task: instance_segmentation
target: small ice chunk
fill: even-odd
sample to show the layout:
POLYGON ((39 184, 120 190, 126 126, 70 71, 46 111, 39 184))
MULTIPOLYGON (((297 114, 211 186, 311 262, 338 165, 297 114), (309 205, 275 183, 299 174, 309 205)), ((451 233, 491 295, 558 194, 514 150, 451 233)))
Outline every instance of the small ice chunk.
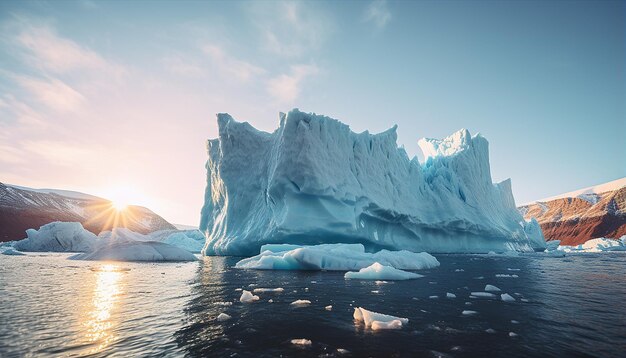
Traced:
POLYGON ((409 320, 406 318, 397 317, 366 310, 366 309, 359 307, 355 307, 353 316, 355 320, 360 322, 364 322, 366 328, 370 328, 374 329, 372 326, 374 322, 378 322, 377 325, 377 329, 398 329, 394 327, 396 327, 398 323, 390 323, 393 321, 398 321, 400 326, 407 324, 409 320), (383 324, 387 322, 387 325, 383 324))
POLYGON ((2 254, 12 256, 24 256, 25 254, 21 252, 15 250, 11 248, 9 248, 2 252, 2 254))
POLYGON ((515 320, 511 320, 511 323, 514 324, 519 324, 519 321, 515 320))
POLYGON ((247 303, 253 302, 259 300, 259 296, 253 295, 250 291, 244 290, 240 298, 240 302, 247 303))
POLYGON ((302 338, 300 339, 293 339, 291 340, 291 344, 295 345, 304 346, 308 346, 312 345, 312 341, 307 339, 302 338))
POLYGON ((494 329, 490 328, 489 328, 485 330, 486 333, 495 334, 496 332, 494 329))
POLYGON ((419 274, 400 270, 390 266, 386 266, 374 261, 373 265, 361 269, 357 272, 346 272, 344 276, 347 279, 381 280, 404 280, 420 278, 425 276, 419 274))
POLYGON ((217 321, 222 322, 228 320, 232 318, 231 316, 225 313, 220 313, 217 317, 217 321))
POLYGON ((266 302, 271 303, 275 302, 272 300, 274 299, 270 299, 266 302))
POLYGON ((284 290, 284 288, 256 288, 252 291, 255 293, 270 292, 283 292, 284 290))
POLYGON ((516 301, 515 298, 510 295, 506 293, 502 294, 501 293, 501 297, 502 301, 509 302, 514 302, 516 301))
POLYGON ((373 290, 372 289, 371 293, 377 294, 381 292, 378 290, 373 290))
POLYGON ((456 296, 456 295, 452 293, 448 293, 450 292, 446 293, 446 298, 452 299, 457 297, 456 296))
POLYGON ((242 291, 242 288, 236 288, 235 291, 242 291))
POLYGON ((484 291, 489 292, 499 292, 502 290, 497 287, 493 285, 487 284, 484 289, 484 291))
POLYGON ((472 315, 476 315, 478 312, 470 310, 463 310, 462 313, 462 315, 467 316, 472 315))
POLYGON ((397 329, 401 329, 402 327, 402 322, 399 320, 391 320, 393 321, 385 322, 377 321, 373 321, 371 327, 372 330, 382 330, 397 329))
POLYGON ((428 297, 431 299, 436 299, 440 298, 436 295, 433 295, 428 297))
POLYGON ((305 288, 304 291, 307 292, 309 291, 309 288, 305 288))
POLYGON ((296 307, 303 307, 308 305, 311 304, 311 301, 307 300, 303 300, 299 299, 297 300, 292 302, 290 305, 292 305, 296 307))
POLYGON ((474 277, 474 279, 481 280, 485 278, 482 276, 477 276, 479 277, 474 277))
POLYGON ((464 269, 455 269, 455 272, 464 272, 464 269))
POLYGON ((513 332, 509 332, 509 336, 512 337, 517 337, 518 335, 517 333, 513 332))
POLYGON ((389 282, 381 280, 376 280, 375 283, 377 285, 387 284, 389 282))
POLYGON ((330 311, 331 311, 333 307, 332 305, 327 305, 329 306, 325 306, 325 310, 330 311))
POLYGON ((520 277, 516 274, 496 274, 495 277, 502 278, 517 278, 520 277))
POLYGON ((346 349, 340 348, 339 347, 336 351, 338 352, 336 353, 342 354, 346 354, 350 353, 350 351, 346 349))
POLYGON ((478 298, 495 298, 496 296, 495 294, 487 292, 471 292, 471 296, 478 298))
POLYGON ((519 300, 526 303, 530 301, 529 300, 524 298, 521 299, 519 300))
POLYGON ((522 269, 516 268, 507 268, 508 271, 519 271, 522 269))

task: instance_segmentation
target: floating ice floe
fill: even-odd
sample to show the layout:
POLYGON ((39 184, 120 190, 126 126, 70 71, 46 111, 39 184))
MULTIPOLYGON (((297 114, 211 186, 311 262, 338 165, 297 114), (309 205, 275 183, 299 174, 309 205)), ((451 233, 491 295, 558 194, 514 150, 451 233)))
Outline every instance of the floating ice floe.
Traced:
POLYGON ((501 289, 493 285, 489 284, 487 284, 484 289, 484 291, 489 292, 497 292, 501 291, 501 289))
POLYGON ((9 248, 3 251, 2 252, 3 255, 16 256, 24 256, 25 254, 21 252, 15 250, 11 248, 9 248))
POLYGON ((254 295, 249 291, 245 290, 244 289, 240 298, 240 302, 245 303, 250 303, 259 300, 259 296, 254 295))
POLYGON ((188 251, 163 243, 151 241, 144 241, 140 242, 117 242, 100 247, 94 251, 75 255, 70 257, 70 259, 78 260, 111 261, 142 261, 147 262, 170 261, 178 262, 183 261, 194 261, 198 260, 196 256, 188 251))
POLYGON ((222 322, 228 320, 232 318, 231 316, 225 313, 221 313, 216 317, 217 321, 222 322))
POLYGON ((358 322, 363 322, 366 328, 370 328, 373 330, 396 329, 400 329, 404 325, 408 324, 409 319, 405 318, 397 317, 366 310, 366 309, 359 307, 355 307, 353 317, 358 322))
POLYGON ((406 251, 394 251, 382 250, 375 253, 366 253, 363 244, 323 244, 311 246, 288 245, 287 249, 279 248, 274 245, 264 245, 260 254, 237 262, 235 268, 252 269, 281 270, 336 270, 340 271, 359 270, 377 262, 383 265, 406 270, 416 270, 432 268, 439 266, 438 260, 427 252, 417 253, 406 251))
POLYGON ((475 315, 479 313, 477 311, 467 310, 463 310, 462 313, 462 315, 466 316, 475 315))
POLYGON ((311 304, 311 301, 307 300, 303 300, 299 299, 298 300, 291 302, 290 306, 291 305, 297 307, 303 307, 307 306, 311 304))
POLYGON ((501 297, 502 301, 509 302, 514 302, 516 301, 515 298, 510 295, 506 293, 502 294, 501 293, 501 297))
POLYGON ((456 295, 452 293, 448 293, 450 292, 446 293, 446 298, 452 299, 457 297, 456 296, 456 295))
POLYGON ((378 280, 404 280, 421 278, 425 276, 419 274, 400 270, 390 266, 381 265, 380 263, 376 262, 365 268, 360 269, 358 272, 346 272, 344 276, 347 279, 378 280))
POLYGON ((520 277, 516 274, 495 274, 495 277, 500 278, 517 278, 520 277))
POLYGON ((479 298, 495 298, 496 296, 495 294, 487 292, 471 292, 470 297, 479 298))
POLYGON ((312 341, 307 339, 301 338, 303 339, 293 339, 291 340, 291 344, 301 346, 308 346, 312 345, 312 341))
POLYGON ((325 310, 330 311, 331 311, 333 307, 332 305, 327 305, 329 306, 325 306, 325 310))
POLYGON ((284 290, 284 288, 257 288, 253 289, 254 294, 255 293, 274 292, 283 292, 284 290))

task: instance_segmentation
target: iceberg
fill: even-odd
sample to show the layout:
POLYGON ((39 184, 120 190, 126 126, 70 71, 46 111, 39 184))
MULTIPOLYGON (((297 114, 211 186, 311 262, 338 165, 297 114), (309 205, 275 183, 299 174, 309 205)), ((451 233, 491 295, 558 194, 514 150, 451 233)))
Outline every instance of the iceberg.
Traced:
POLYGON ((403 280, 414 279, 424 277, 423 275, 418 274, 397 269, 393 267, 382 265, 376 261, 375 263, 365 268, 360 269, 358 272, 349 271, 344 274, 345 279, 378 280, 403 280))
POLYGON ((489 165, 488 141, 480 135, 471 136, 468 130, 461 130, 444 139, 421 139, 419 144, 426 157, 425 163, 409 158, 405 150, 397 146, 397 126, 379 134, 355 133, 346 125, 334 119, 293 109, 287 114, 281 114, 278 128, 272 133, 259 131, 246 122, 240 123, 227 114, 217 114, 218 138, 207 141, 207 182, 199 229, 207 236, 203 254, 253 256, 265 244, 313 245, 335 243, 363 244, 369 253, 383 249, 438 253, 475 253, 543 250, 546 243, 536 220, 526 222, 516 208, 509 179, 493 185, 489 165))
POLYGON ((78 260, 113 261, 147 261, 151 262, 160 261, 173 261, 177 262, 188 261, 196 261, 197 257, 191 253, 185 250, 163 243, 151 241, 136 241, 132 242, 115 242, 98 247, 95 251, 74 255, 69 259, 78 260))
POLYGON ((91 252, 97 247, 98 237, 94 234, 84 229, 80 223, 76 222, 60 222, 56 221, 42 226, 38 230, 30 229, 26 230, 27 238, 16 242, 13 248, 19 251, 36 252, 91 252))
POLYGON ((403 270, 418 270, 439 267, 438 259, 427 253, 416 253, 404 250, 400 251, 392 251, 384 250, 374 253, 366 253, 363 244, 325 244, 312 246, 291 246, 285 251, 270 245, 270 250, 266 250, 255 256, 240 260, 234 267, 243 269, 280 270, 318 270, 341 271, 359 270, 372 265, 377 262, 383 265, 403 270))

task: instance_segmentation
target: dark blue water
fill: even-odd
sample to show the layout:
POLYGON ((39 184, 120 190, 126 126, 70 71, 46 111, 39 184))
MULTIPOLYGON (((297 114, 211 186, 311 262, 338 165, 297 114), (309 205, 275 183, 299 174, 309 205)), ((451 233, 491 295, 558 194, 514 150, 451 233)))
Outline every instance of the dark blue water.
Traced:
POLYGON ((552 258, 533 255, 522 257, 438 255, 442 267, 419 272, 427 277, 415 280, 380 284, 369 281, 344 280, 341 272, 248 271, 231 269, 238 258, 210 257, 198 263, 178 264, 113 264, 66 261, 63 255, 16 257, 0 256, 0 357, 31 355, 66 356, 220 356, 266 357, 287 356, 437 356, 466 357, 485 356, 534 357, 623 356, 626 351, 626 254, 604 253, 552 258), (409 325, 398 331, 371 331, 354 322, 352 315, 354 305, 374 311, 409 318, 409 325), (483 291, 485 284, 495 285, 516 298, 516 302, 469 298, 470 291, 483 291), (253 303, 239 303, 240 288, 252 290, 256 287, 285 288, 283 293, 257 293, 262 299, 253 303), (312 301, 308 307, 295 308, 289 304, 298 298, 312 301), (311 340, 311 346, 296 346, 290 340, 302 338, 311 340), (233 318, 222 323, 216 320, 218 313, 227 313, 233 318), (477 315, 463 316, 462 310, 476 311, 477 315), (455 294, 455 299, 445 298, 447 292, 455 294), (499 273, 518 277, 496 277, 499 273), (328 305, 334 306, 330 312, 323 308, 328 305), (233 302, 229 307, 217 302, 233 302))

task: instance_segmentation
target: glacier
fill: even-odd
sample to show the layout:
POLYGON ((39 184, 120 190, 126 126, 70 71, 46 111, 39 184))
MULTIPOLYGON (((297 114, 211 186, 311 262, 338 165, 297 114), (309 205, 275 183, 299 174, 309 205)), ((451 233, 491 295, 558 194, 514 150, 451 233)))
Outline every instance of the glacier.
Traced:
POLYGON ((287 114, 280 113, 278 127, 272 134, 258 130, 246 122, 237 122, 228 114, 217 114, 218 137, 207 141, 207 183, 199 228, 206 236, 204 255, 255 255, 263 244, 315 245, 329 243, 361 243, 369 253, 383 249, 438 253, 478 253, 516 251, 529 252, 545 249, 545 241, 537 221, 526 222, 516 208, 509 179, 493 185, 489 165, 488 141, 479 134, 473 136, 463 129, 444 139, 422 139, 417 142, 427 158, 423 164, 397 146, 397 126, 378 134, 356 133, 338 120, 294 109, 287 114))

